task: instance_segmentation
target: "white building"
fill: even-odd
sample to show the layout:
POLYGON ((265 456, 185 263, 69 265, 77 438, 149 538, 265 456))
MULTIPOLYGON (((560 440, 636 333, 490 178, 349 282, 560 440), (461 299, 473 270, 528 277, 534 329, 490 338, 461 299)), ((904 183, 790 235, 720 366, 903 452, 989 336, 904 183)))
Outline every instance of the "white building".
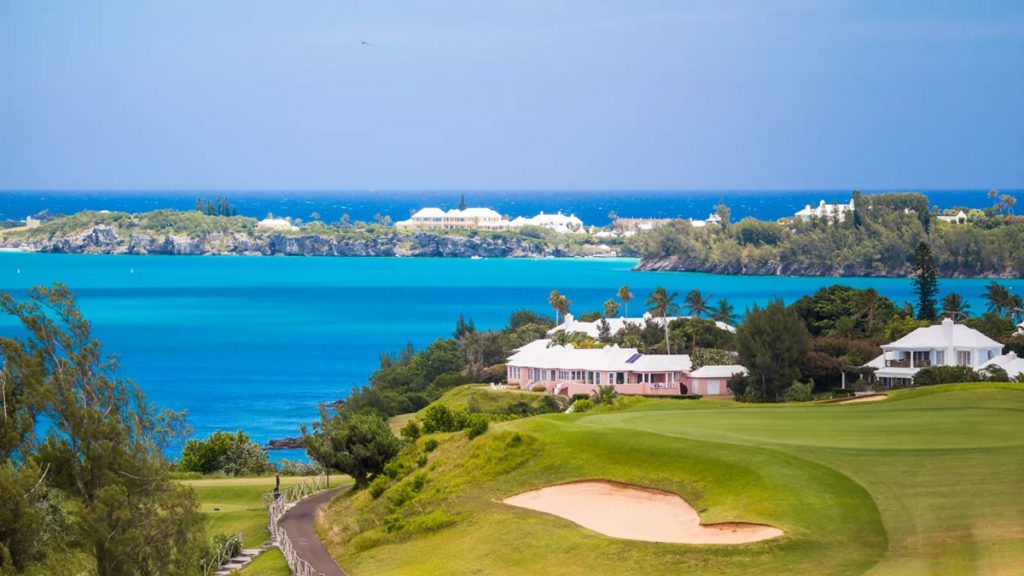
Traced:
POLYGON ((977 370, 986 363, 1000 356, 1003 345, 978 331, 961 324, 956 324, 948 317, 938 325, 919 328, 896 341, 882 346, 883 354, 869 362, 866 366, 876 368, 874 379, 888 387, 912 385, 914 375, 922 368, 933 366, 967 366, 977 370))
POLYGON ((546 214, 542 211, 537 215, 530 218, 517 217, 511 222, 512 228, 516 229, 526 226, 534 226, 549 229, 561 234, 570 233, 581 233, 585 232, 584 224, 580 219, 573 214, 565 215, 560 211, 554 214, 546 214))
POLYGON ((937 219, 944 222, 955 224, 966 224, 968 220, 967 214, 961 209, 957 214, 953 215, 938 215, 937 219))
MULTIPOLYGON (((548 336, 562 330, 570 334, 576 332, 583 333, 595 339, 599 336, 601 320, 588 322, 576 320, 572 314, 566 314, 562 323, 548 331, 548 336)), ((650 319, 663 329, 663 321, 661 317, 656 317, 648 312, 638 318, 617 317, 604 319, 608 324, 610 333, 614 335, 628 324, 643 328, 650 319)), ((715 321, 716 326, 720 329, 735 333, 736 327, 723 322, 715 321)), ((670 323, 677 319, 692 319, 692 316, 671 316, 664 319, 670 323)))
POLYGON ((446 212, 439 208, 433 207, 421 208, 408 219, 396 222, 394 226, 402 228, 425 229, 469 229, 506 230, 510 228, 510 222, 502 217, 499 213, 490 208, 472 207, 461 210, 457 209, 451 209, 446 212))
POLYGON ((41 225, 42 221, 31 216, 27 216, 25 220, 25 227, 32 228, 37 227, 41 225))
POLYGON ((1017 379, 1024 371, 1024 358, 1020 358, 1014 351, 1008 353, 992 359, 978 367, 979 372, 990 366, 997 366, 1006 371, 1007 375, 1010 379, 1017 379))
POLYGON ((269 216, 257 223, 257 228, 260 229, 274 231, 285 231, 296 230, 299 229, 286 219, 269 216))
POLYGON ((830 220, 835 219, 841 221, 845 219, 847 213, 854 209, 854 201, 851 199, 849 203, 843 204, 836 203, 832 204, 828 204, 822 199, 816 207, 808 205, 794 214, 795 219, 808 220, 814 218, 826 218, 830 220))

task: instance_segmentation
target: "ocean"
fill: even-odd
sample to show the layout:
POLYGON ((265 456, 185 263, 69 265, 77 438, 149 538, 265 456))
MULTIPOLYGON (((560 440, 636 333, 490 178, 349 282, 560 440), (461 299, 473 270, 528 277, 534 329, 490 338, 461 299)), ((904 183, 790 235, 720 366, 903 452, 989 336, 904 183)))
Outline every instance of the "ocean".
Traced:
MULTIPOLYGON (((849 202, 851 191, 829 190, 778 191, 503 191, 472 192, 446 191, 400 192, 372 191, 330 192, 163 192, 145 191, 110 192, 12 191, 0 191, 0 220, 20 220, 44 210, 66 214, 87 210, 142 212, 161 208, 194 209, 196 197, 211 199, 221 194, 230 199, 241 215, 262 218, 270 214, 309 220, 314 212, 324 221, 335 222, 347 213, 353 220, 372 221, 377 214, 399 220, 407 218, 411 212, 425 206, 456 207, 464 194, 468 205, 489 207, 511 217, 557 212, 574 213, 587 225, 608 225, 611 211, 622 217, 679 218, 705 219, 721 199, 731 207, 733 221, 749 216, 772 220, 791 215, 808 204, 816 205, 821 199, 827 202, 849 202)), ((933 205, 949 208, 954 206, 976 208, 991 206, 986 190, 925 190, 933 205)), ((1020 196, 1021 191, 1007 191, 1020 196)))
MULTIPOLYGON (((630 285, 637 297, 630 308, 631 315, 641 314, 643 301, 656 285, 681 293, 696 288, 713 298, 728 298, 739 310, 777 297, 790 302, 825 285, 836 283, 875 288, 898 303, 911 299, 911 285, 907 279, 849 278, 742 277, 687 273, 632 271, 635 259, 452 259, 58 255, 8 252, 0 254, 0 291, 23 296, 28 287, 60 281, 73 288, 105 351, 120 356, 122 374, 135 380, 157 405, 186 411, 196 435, 204 436, 215 430, 245 430, 258 441, 299 434, 299 426, 317 418, 317 404, 344 398, 353 387, 364 385, 382 353, 397 350, 408 342, 419 348, 452 332, 459 313, 483 329, 502 327, 510 313, 523 307, 548 314, 547 296, 553 288, 569 296, 576 312, 595 310, 623 284, 630 285)), ((980 297, 987 280, 941 280, 942 293, 956 291, 965 295, 976 312, 985 309, 980 297)), ((0 318, 0 336, 21 333, 10 317, 0 318)), ((1016 291, 1024 291, 1024 279, 1006 282, 1016 291)))

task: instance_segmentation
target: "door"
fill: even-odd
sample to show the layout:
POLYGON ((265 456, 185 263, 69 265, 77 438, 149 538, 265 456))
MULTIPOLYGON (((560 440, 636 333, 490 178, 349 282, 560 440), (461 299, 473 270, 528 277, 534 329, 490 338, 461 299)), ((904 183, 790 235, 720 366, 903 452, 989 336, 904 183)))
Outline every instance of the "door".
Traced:
POLYGON ((722 393, 720 388, 721 384, 721 380, 709 380, 706 387, 707 389, 707 395, 718 395, 722 393))

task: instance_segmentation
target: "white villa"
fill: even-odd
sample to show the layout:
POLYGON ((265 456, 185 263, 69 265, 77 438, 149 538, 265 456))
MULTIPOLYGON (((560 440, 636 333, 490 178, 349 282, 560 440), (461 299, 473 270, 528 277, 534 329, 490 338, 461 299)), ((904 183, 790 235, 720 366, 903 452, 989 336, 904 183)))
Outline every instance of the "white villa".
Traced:
POLYGON ((283 218, 275 218, 270 215, 257 223, 257 228, 265 230, 282 231, 296 230, 299 229, 288 220, 283 218))
POLYGON ((619 348, 615 346, 590 349, 578 349, 571 346, 552 345, 549 339, 540 339, 521 347, 508 358, 506 365, 508 384, 527 390, 542 387, 549 393, 570 395, 592 393, 600 386, 613 385, 619 394, 666 395, 677 395, 690 393, 706 395, 725 395, 729 393, 726 384, 731 375, 747 372, 742 366, 728 366, 704 367, 691 373, 692 364, 689 355, 646 355, 633 348, 619 348))
POLYGON ((997 357, 981 365, 978 369, 982 370, 990 366, 997 366, 1006 371, 1008 377, 1012 379, 1018 378, 1024 371, 1024 358, 1020 358, 1016 353, 1012 351, 1008 353, 997 357))
POLYGON ((565 215, 560 212, 553 214, 546 214, 542 212, 531 218, 518 217, 510 221, 491 208, 471 207, 463 210, 451 209, 447 211, 434 207, 427 207, 415 212, 409 219, 396 222, 395 226, 401 228, 424 229, 458 229, 501 230, 516 230, 526 226, 535 226, 549 229, 559 233, 568 233, 585 232, 584 223, 574 215, 565 215))
MULTIPOLYGON (((593 338, 599 337, 600 320, 588 322, 576 320, 571 313, 565 315, 563 322, 548 331, 549 336, 559 331, 564 331, 568 333, 581 332, 593 338)), ((610 333, 614 335, 616 333, 628 324, 643 327, 649 319, 664 327, 662 318, 653 316, 649 312, 640 317, 629 318, 621 317, 603 319, 608 323, 610 333)), ((724 322, 715 321, 716 326, 720 329, 735 333, 737 328, 724 322)), ((692 316, 670 316, 664 319, 670 323, 677 319, 692 319, 692 316)))
POLYGON ((490 208, 472 207, 463 210, 451 209, 447 211, 434 207, 427 207, 415 212, 409 219, 396 222, 394 226, 402 228, 431 229, 472 229, 505 230, 510 229, 510 222, 502 217, 499 213, 490 208))
POLYGON ((710 224, 721 225, 721 219, 716 213, 710 213, 707 219, 701 220, 695 220, 691 218, 688 219, 689 224, 694 227, 700 228, 705 227, 710 224))
POLYGON ((796 219, 807 220, 814 218, 826 218, 830 220, 834 218, 840 221, 844 220, 847 213, 854 209, 854 203, 852 198, 849 203, 843 204, 836 203, 832 204, 827 204, 823 198, 815 208, 809 205, 793 214, 796 219))
POLYGON ((866 365, 876 369, 873 379, 888 387, 912 386, 914 375, 922 368, 933 366, 969 366, 977 371, 987 363, 1001 356, 1003 345, 978 331, 946 318, 938 325, 919 328, 896 341, 882 346, 883 353, 866 365))
POLYGON ((941 221, 953 224, 966 224, 968 220, 968 215, 961 209, 957 214, 953 215, 938 215, 936 218, 941 221))

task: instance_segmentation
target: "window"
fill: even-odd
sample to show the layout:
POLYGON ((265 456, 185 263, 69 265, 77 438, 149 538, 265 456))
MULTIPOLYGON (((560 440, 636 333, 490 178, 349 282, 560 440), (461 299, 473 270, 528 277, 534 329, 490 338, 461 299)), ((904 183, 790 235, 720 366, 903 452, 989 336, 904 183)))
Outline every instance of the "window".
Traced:
POLYGON ((594 372, 590 371, 586 371, 586 381, 589 385, 594 383, 594 372))
POLYGON ((615 383, 618 384, 625 384, 625 375, 623 372, 619 372, 615 374, 615 383))
POLYGON ((958 350, 957 353, 957 364, 961 366, 971 366, 971 352, 968 350, 958 350))
POLYGON ((945 350, 937 350, 935 353, 936 360, 935 364, 938 366, 942 366, 945 365, 945 350))

